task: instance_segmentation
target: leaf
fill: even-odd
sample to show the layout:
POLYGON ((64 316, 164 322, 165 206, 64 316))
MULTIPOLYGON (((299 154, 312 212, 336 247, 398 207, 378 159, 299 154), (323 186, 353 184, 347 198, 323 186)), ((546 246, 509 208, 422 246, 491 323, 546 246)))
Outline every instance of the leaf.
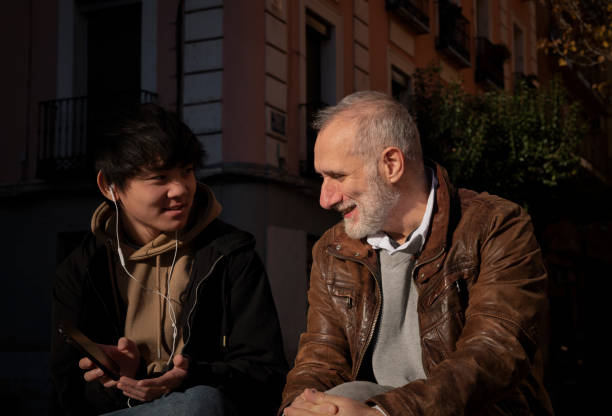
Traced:
POLYGON ((562 67, 567 66, 567 61, 565 59, 561 58, 559 58, 558 63, 559 66, 562 67))

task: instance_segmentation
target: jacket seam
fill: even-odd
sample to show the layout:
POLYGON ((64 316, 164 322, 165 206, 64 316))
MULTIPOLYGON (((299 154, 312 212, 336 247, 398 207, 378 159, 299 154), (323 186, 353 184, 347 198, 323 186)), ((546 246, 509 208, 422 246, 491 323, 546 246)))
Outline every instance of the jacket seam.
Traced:
POLYGON ((500 320, 508 323, 520 330, 529 340, 531 343, 536 344, 536 342, 530 334, 517 322, 513 319, 507 316, 502 314, 498 314, 490 312, 473 312, 475 313, 466 314, 466 319, 476 316, 486 316, 499 319, 500 320))

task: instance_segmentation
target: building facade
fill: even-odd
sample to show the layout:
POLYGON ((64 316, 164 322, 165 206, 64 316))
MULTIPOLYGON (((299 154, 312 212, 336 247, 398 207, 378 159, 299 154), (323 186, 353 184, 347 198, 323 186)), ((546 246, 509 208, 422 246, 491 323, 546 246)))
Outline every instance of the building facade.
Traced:
POLYGON ((15 64, 1 69, 3 90, 11 92, 4 102, 0 172, 1 224, 6 232, 4 280, 11 298, 5 303, 1 358, 10 363, 0 373, 0 384, 7 401, 24 410, 43 409, 49 396, 48 369, 52 272, 89 227, 91 213, 101 201, 91 165, 91 138, 106 118, 134 102, 155 102, 177 113, 194 131, 209 153, 198 178, 212 186, 223 207, 221 218, 256 235, 257 249, 267 267, 281 321, 287 357, 292 361, 305 323, 310 249, 322 232, 340 218, 318 207, 319 179, 313 168, 314 131, 309 127, 317 108, 334 104, 353 91, 369 89, 388 92, 409 105, 414 71, 432 64, 440 66, 442 79, 461 82, 466 90, 475 93, 494 88, 511 90, 517 77, 539 74, 536 44, 536 7, 534 1, 510 0, 33 0, 3 4, 3 48, 15 64))

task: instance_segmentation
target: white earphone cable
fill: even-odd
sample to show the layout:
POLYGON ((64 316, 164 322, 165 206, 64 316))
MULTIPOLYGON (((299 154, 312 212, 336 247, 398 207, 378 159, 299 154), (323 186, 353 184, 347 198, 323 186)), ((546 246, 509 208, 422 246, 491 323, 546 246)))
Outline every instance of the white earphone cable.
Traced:
POLYGON ((125 265, 125 260, 121 249, 119 237, 119 229, 118 225, 119 221, 119 211, 113 190, 113 186, 111 185, 110 190, 113 202, 116 209, 116 219, 115 223, 118 255, 123 269, 130 278, 140 285, 143 290, 156 294, 163 298, 167 303, 169 312, 170 312, 169 316, 172 323, 173 332, 172 341, 172 350, 166 365, 169 366, 175 353, 176 344, 176 340, 178 333, 176 314, 170 296, 170 284, 173 273, 178 251, 178 231, 175 232, 175 250, 169 273, 167 280, 167 295, 165 295, 158 290, 150 289, 145 286, 132 275, 127 269, 125 265))

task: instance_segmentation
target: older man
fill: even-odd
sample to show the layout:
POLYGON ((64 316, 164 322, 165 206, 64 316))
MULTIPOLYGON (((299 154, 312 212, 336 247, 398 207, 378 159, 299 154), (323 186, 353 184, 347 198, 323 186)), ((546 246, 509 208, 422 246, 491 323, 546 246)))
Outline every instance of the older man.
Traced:
POLYGON ((348 415, 552 414, 551 405, 542 384, 542 336, 546 307, 546 274, 529 217, 519 206, 496 196, 453 187, 441 165, 424 163, 416 126, 403 106, 380 92, 358 92, 344 98, 338 105, 321 111, 317 123, 319 133, 315 147, 315 168, 323 177, 320 199, 322 208, 339 210, 344 220, 326 232, 313 249, 313 263, 310 283, 307 331, 302 335, 295 366, 288 375, 281 410, 288 416, 329 414, 348 415))

